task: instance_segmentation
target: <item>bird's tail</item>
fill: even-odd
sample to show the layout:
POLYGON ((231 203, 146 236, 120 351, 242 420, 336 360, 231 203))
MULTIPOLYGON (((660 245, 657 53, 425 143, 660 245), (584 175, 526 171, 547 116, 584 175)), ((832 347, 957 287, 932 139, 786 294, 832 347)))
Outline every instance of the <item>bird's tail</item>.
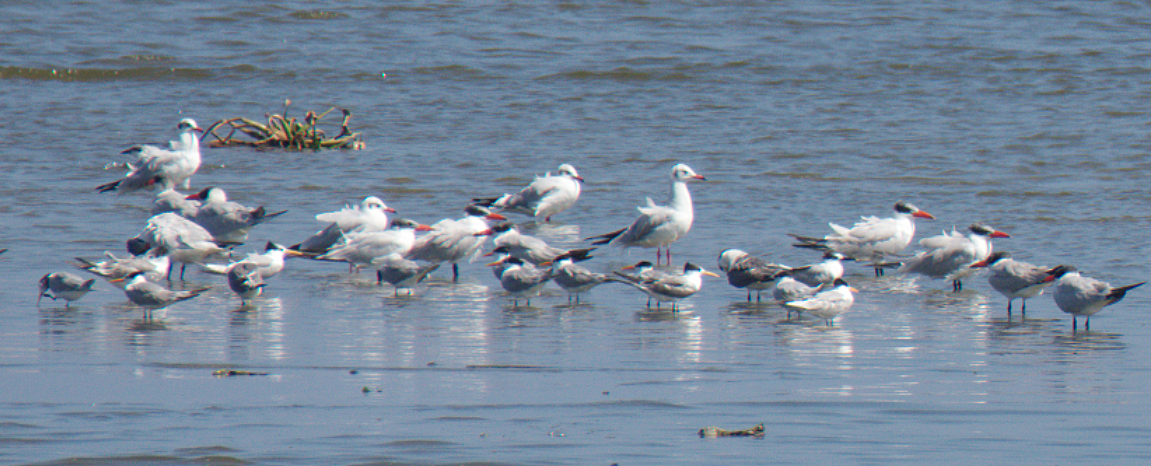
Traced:
POLYGON ((287 209, 282 211, 273 213, 267 213, 264 207, 260 206, 251 214, 257 221, 261 222, 266 221, 284 214, 287 213, 287 209))
POLYGON ((574 249, 568 250, 565 254, 570 257, 573 262, 580 262, 592 258, 589 253, 598 248, 592 248, 586 248, 574 249))
POLYGON ((210 289, 210 287, 206 287, 198 289, 192 290, 182 292, 176 296, 176 302, 187 300, 194 298, 198 296, 204 292, 210 289))
POLYGON ((607 244, 625 232, 627 229, 626 227, 615 231, 583 239, 586 241, 592 241, 592 245, 598 245, 607 244))
POLYGON ((1125 296, 1126 292, 1130 290, 1139 287, 1147 282, 1141 282, 1134 284, 1128 285, 1116 288, 1106 295, 1106 298, 1109 304, 1117 302, 1125 296))
POLYGON ((113 182, 108 183, 97 186, 96 189, 99 193, 103 193, 115 191, 119 186, 123 180, 118 180, 113 182))
POLYGON ((830 250, 825 239, 821 238, 810 237, 794 234, 788 234, 798 242, 792 245, 798 248, 813 249, 823 251, 825 252, 830 250))

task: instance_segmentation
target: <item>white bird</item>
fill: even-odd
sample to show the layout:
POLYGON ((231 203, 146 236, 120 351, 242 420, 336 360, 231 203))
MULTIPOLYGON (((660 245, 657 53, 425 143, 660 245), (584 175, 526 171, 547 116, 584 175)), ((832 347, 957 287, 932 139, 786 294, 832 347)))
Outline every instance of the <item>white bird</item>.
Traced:
POLYGON ((718 268, 726 274, 729 284, 737 288, 748 290, 748 302, 751 302, 751 290, 756 291, 757 301, 759 301, 761 292, 771 287, 774 282, 785 272, 790 269, 785 266, 769 263, 742 250, 736 249, 726 249, 719 254, 718 261, 718 268))
POLYGON ((289 247, 289 249, 305 252, 318 253, 325 252, 339 242, 345 233, 356 231, 366 232, 371 231, 384 231, 390 224, 387 213, 395 213, 396 210, 387 206, 378 197, 368 196, 356 207, 346 206, 338 211, 316 214, 316 220, 326 223, 325 227, 300 243, 289 247))
POLYGON ((772 293, 773 299, 788 311, 788 318, 790 319, 792 311, 802 312, 803 309, 790 306, 788 302, 801 301, 810 298, 821 290, 823 286, 810 286, 784 274, 775 284, 772 293))
POLYGON ((717 274, 707 271, 692 263, 686 263, 682 274, 666 276, 658 279, 638 281, 627 281, 626 283, 644 292, 657 301, 657 309, 661 302, 672 302, 672 311, 678 311, 677 302, 694 294, 702 288, 702 275, 718 277, 717 274))
POLYGON ((354 231, 345 235, 344 239, 327 252, 315 258, 320 260, 347 262, 357 269, 369 266, 378 268, 391 253, 406 256, 415 243, 415 231, 429 231, 431 227, 406 219, 393 219, 391 228, 381 231, 354 231))
POLYGON ((477 235, 490 228, 489 221, 507 220, 504 216, 493 213, 486 208, 478 206, 468 206, 465 210, 466 215, 459 220, 445 219, 431 225, 432 230, 419 238, 405 258, 436 263, 443 262, 451 262, 453 271, 453 280, 458 280, 458 262, 465 259, 472 262, 479 254, 480 250, 487 239, 487 235, 477 235))
POLYGON ((113 182, 98 186, 97 189, 100 193, 113 191, 128 192, 151 187, 158 184, 166 189, 178 186, 187 189, 190 184, 190 178, 201 166, 200 142, 195 132, 202 131, 192 119, 186 118, 179 121, 177 128, 179 141, 170 141, 166 147, 155 145, 140 145, 127 149, 121 153, 136 155, 138 160, 128 164, 130 170, 124 178, 113 182))
POLYGON ((420 282, 426 279, 429 274, 439 268, 440 263, 426 264, 422 265, 413 260, 407 259, 397 254, 393 254, 384 259, 382 266, 377 271, 377 283, 387 282, 395 287, 395 296, 399 296, 399 289, 407 289, 409 297, 414 287, 420 282))
POLYGON ((105 260, 96 261, 77 257, 78 263, 72 264, 81 269, 109 280, 121 279, 136 272, 143 272, 155 279, 163 278, 170 268, 170 257, 166 254, 158 256, 151 252, 141 255, 122 258, 105 251, 105 260))
POLYGON ((151 215, 156 215, 168 212, 174 212, 185 218, 194 218, 202 203, 198 200, 188 199, 188 195, 175 190, 175 188, 170 188, 157 193, 151 208, 151 215))
POLYGON ((830 288, 819 291, 809 298, 787 302, 786 307, 794 308, 823 319, 830 326, 835 318, 850 309, 854 302, 853 292, 858 291, 851 287, 842 279, 837 279, 830 288))
POLYGON ((596 248, 564 249, 550 246, 543 240, 533 236, 520 233, 512 222, 503 222, 477 234, 478 235, 496 235, 492 242, 495 247, 506 247, 511 255, 538 266, 553 261, 562 254, 571 254, 575 260, 584 260, 590 258, 589 253, 596 248))
POLYGON ((670 245, 685 236, 691 228, 694 217, 693 202, 686 182, 707 179, 697 174, 686 164, 676 164, 671 171, 672 186, 670 199, 667 206, 658 206, 648 197, 646 206, 638 207, 641 215, 629 226, 619 230, 589 238, 593 245, 612 244, 624 247, 639 247, 656 248, 657 266, 660 262, 660 250, 667 247, 667 263, 671 261, 670 245))
POLYGON ((531 216, 537 218, 543 217, 545 222, 549 222, 552 216, 561 212, 572 206, 578 200, 583 179, 571 164, 562 164, 558 167, 556 175, 546 174, 542 177, 536 177, 534 181, 515 194, 506 194, 497 198, 477 198, 472 200, 482 206, 496 208, 503 212, 513 212, 531 216))
POLYGON ((568 293, 569 304, 575 297, 575 302, 579 303, 579 294, 587 292, 594 287, 604 283, 622 281, 614 277, 601 273, 593 272, 575 263, 575 258, 570 254, 562 254, 554 260, 552 280, 568 293))
POLYGON ((1008 299, 1007 313, 1010 317, 1012 310, 1012 301, 1017 298, 1022 298, 1022 313, 1026 314, 1026 299, 1041 295, 1047 287, 1052 286, 1065 267, 1061 266, 1053 268, 1038 266, 1011 258, 1008 252, 996 251, 983 260, 970 265, 974 268, 989 268, 988 283, 997 291, 1002 294, 1008 299))
POLYGON ((1095 279, 1083 276, 1072 266, 1065 266, 1066 270, 1055 286, 1053 293, 1053 297, 1060 310, 1073 315, 1073 332, 1077 330, 1077 316, 1086 316, 1085 330, 1090 330, 1090 317, 1105 307, 1116 303, 1123 299, 1127 291, 1143 285, 1145 282, 1114 288, 1108 283, 1095 279))
MULTIPOLYGON (((128 252, 138 256, 150 250, 157 256, 168 254, 172 261, 182 263, 180 278, 183 281, 186 265, 190 263, 202 263, 211 258, 221 256, 226 251, 205 228, 172 212, 167 212, 150 218, 141 233, 128 241, 128 252)), ((171 267, 171 263, 166 277, 170 277, 171 267)))
POLYGON ((919 244, 929 250, 917 254, 903 263, 898 270, 903 273, 916 273, 937 279, 946 279, 952 282, 954 291, 962 291, 962 279, 974 272, 971 265, 987 258, 992 252, 991 238, 1010 238, 1010 235, 983 224, 977 223, 969 227, 970 232, 966 237, 954 229, 948 233, 922 239, 919 244))
POLYGON ((147 281, 143 272, 136 272, 127 277, 114 280, 128 283, 124 288, 125 293, 131 303, 146 309, 146 315, 154 310, 166 307, 172 304, 197 297, 209 288, 207 287, 193 290, 175 291, 167 289, 157 284, 147 281))
POLYGON ((822 238, 807 237, 791 234, 800 242, 793 246, 799 247, 838 252, 853 260, 874 265, 877 277, 883 275, 882 262, 886 256, 898 254, 910 244, 915 234, 914 218, 935 219, 932 215, 906 202, 897 202, 894 207, 895 213, 892 217, 884 218, 866 216, 849 228, 833 223, 828 224, 835 232, 822 238))
POLYGON ((514 256, 508 256, 501 260, 504 269, 500 275, 501 286, 512 296, 514 305, 518 307, 518 300, 524 297, 529 307, 531 297, 538 295, 540 290, 552 278, 553 268, 540 269, 514 256))
POLYGON ((95 283, 95 279, 85 279, 69 272, 53 272, 47 274, 40 278, 38 285, 38 293, 37 306, 38 308, 42 297, 46 296, 55 300, 60 299, 64 299, 66 303, 65 307, 69 307, 70 302, 78 300, 90 291, 95 283), (51 290, 51 294, 45 293, 51 290))
POLYGON ((233 242, 246 242, 249 231, 256 225, 286 213, 286 211, 268 213, 263 206, 252 208, 228 200, 226 192, 218 187, 208 187, 187 197, 188 200, 197 200, 203 202, 194 214, 189 218, 206 229, 215 238, 220 241, 233 242))
POLYGON ((820 262, 790 269, 787 274, 796 280, 809 286, 814 287, 821 285, 834 283, 838 279, 843 277, 845 271, 842 262, 844 260, 852 260, 840 253, 833 251, 826 251, 823 257, 824 260, 820 262))
POLYGON ((256 263, 242 261, 230 265, 226 273, 227 279, 230 289, 238 295, 241 299, 241 306, 247 306, 257 296, 261 294, 262 290, 266 285, 261 275, 260 268, 256 263))
POLYGON ((206 272, 217 274, 226 275, 231 267, 237 263, 242 262, 251 263, 255 265, 262 279, 269 279, 283 270, 286 257, 299 257, 304 255, 297 251, 289 250, 269 240, 266 244, 264 253, 249 253, 241 259, 227 264, 202 264, 206 272))

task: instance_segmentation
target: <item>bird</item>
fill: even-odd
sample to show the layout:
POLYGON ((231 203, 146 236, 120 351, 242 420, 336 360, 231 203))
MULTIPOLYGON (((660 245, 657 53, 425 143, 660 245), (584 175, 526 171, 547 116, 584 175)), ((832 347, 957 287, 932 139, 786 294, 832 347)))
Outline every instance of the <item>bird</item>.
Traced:
POLYGON ((105 260, 90 260, 77 257, 74 266, 109 280, 113 280, 126 277, 135 272, 142 272, 156 279, 162 278, 170 269, 170 257, 166 254, 157 256, 152 251, 141 255, 121 258, 109 252, 105 252, 105 260))
POLYGON ((1025 315, 1026 311, 1026 299, 1041 295, 1047 287, 1053 285, 1065 266, 1058 266, 1053 268, 1038 266, 1011 258, 1009 252, 995 251, 984 260, 971 264, 971 268, 987 268, 991 271, 988 276, 988 281, 992 288, 1002 294, 1008 299, 1007 314, 1011 316, 1013 299, 1022 298, 1021 312, 1025 315))
POLYGON ((171 269, 176 261, 181 263, 180 279, 183 280, 186 265, 190 263, 202 263, 211 258, 222 256, 226 249, 227 243, 219 242, 203 227, 196 223, 184 218, 173 212, 168 212, 150 217, 142 232, 135 237, 128 240, 128 251, 137 256, 151 250, 156 256, 169 255, 171 261, 166 278, 170 278, 171 269))
POLYGON ((40 304, 41 298, 46 296, 54 300, 61 299, 65 300, 65 307, 69 307, 71 302, 78 300, 91 291, 95 283, 95 279, 85 279, 72 273, 60 271, 46 274, 39 279, 38 288, 37 308, 40 304), (52 294, 47 294, 48 290, 52 294))
POLYGON ((857 290, 851 287, 841 278, 832 283, 830 288, 823 289, 808 298, 786 302, 787 307, 794 308, 823 319, 830 326, 836 317, 847 311, 854 304, 854 294, 857 290))
POLYGON ((419 261, 436 262, 448 262, 452 263, 453 281, 458 280, 458 262, 465 259, 472 261, 477 257, 488 235, 476 235, 490 228, 489 221, 499 221, 508 220, 504 216, 494 213, 482 206, 466 206, 464 217, 457 220, 445 219, 431 225, 432 230, 418 238, 406 258, 419 261))
POLYGON ((685 264, 682 274, 669 275, 662 278, 637 281, 627 281, 626 283, 646 293, 650 297, 656 299, 658 309, 661 302, 667 301, 672 303, 672 312, 678 311, 677 302, 694 294, 702 288, 702 276, 719 277, 716 273, 709 272, 690 262, 685 264))
POLYGON ((282 271, 287 257, 302 257, 303 253, 285 248, 278 244, 268 240, 263 253, 249 253, 241 259, 227 264, 217 264, 213 263, 203 264, 205 271, 216 274, 225 275, 234 264, 241 262, 251 263, 255 265, 261 278, 265 280, 270 278, 282 271))
MULTIPOLYGON (((507 256, 501 260, 504 269, 500 275, 500 282, 502 287, 513 296, 513 305, 518 306, 518 300, 523 297, 529 307, 531 297, 538 295, 539 291, 552 278, 553 268, 541 269, 515 256, 507 256)), ((493 263, 489 266, 495 266, 500 264, 493 263)))
POLYGON ((970 225, 968 235, 964 236, 953 228, 951 232, 922 239, 919 244, 928 249, 905 261, 897 270, 902 273, 916 273, 937 279, 946 279, 952 282, 954 292, 962 291, 962 279, 974 272, 971 265, 987 258, 992 252, 991 238, 1011 238, 1008 234, 981 223, 970 225))
POLYGON ((546 262, 551 262, 562 254, 569 254, 576 260, 583 260, 589 258, 589 253, 597 248, 564 249, 550 246, 546 241, 533 236, 520 233, 512 222, 501 222, 484 231, 477 233, 476 236, 489 235, 495 235, 492 241, 495 247, 505 246, 510 254, 534 265, 541 265, 546 262))
POLYGON ((284 214, 287 210, 273 213, 268 213, 263 206, 252 208, 228 200, 226 192, 218 187, 210 186, 194 194, 187 196, 186 200, 197 200, 202 202, 194 215, 188 218, 202 226, 215 238, 220 241, 235 242, 246 242, 249 231, 255 226, 261 223, 284 214))
POLYGON ((1073 334, 1077 329, 1077 316, 1085 316, 1085 330, 1090 331, 1090 317, 1100 311, 1105 307, 1116 303, 1123 299, 1127 292, 1144 284, 1144 282, 1118 287, 1113 287, 1108 283, 1092 278, 1082 276, 1074 266, 1065 266, 1063 273, 1056 284, 1052 294, 1057 305, 1063 312, 1072 314, 1073 322, 1073 334))
POLYGON ((822 262, 792 268, 787 271, 787 275, 800 282, 813 287, 821 285, 834 283, 835 280, 843 277, 845 271, 842 261, 851 259, 836 251, 825 251, 822 262))
POLYGON ((300 243, 290 246, 289 249, 312 253, 323 253, 340 241, 345 233, 356 231, 365 232, 386 230, 390 224, 387 213, 395 213, 396 210, 387 206, 377 196, 368 196, 356 207, 346 206, 338 211, 316 214, 315 219, 325 223, 325 227, 300 243))
POLYGON ((787 310, 789 320, 793 311, 803 312, 803 309, 791 306, 787 303, 795 301, 802 301, 813 296, 822 289, 823 285, 815 286, 810 286, 802 282, 797 280, 785 273, 776 281, 772 291, 773 299, 779 304, 787 310))
POLYGON ((188 199, 188 195, 180 192, 173 188, 169 188, 157 193, 150 211, 151 215, 156 215, 168 212, 174 212, 183 217, 188 218, 194 218, 202 203, 198 200, 192 199, 188 199))
POLYGON ((834 232, 821 238, 809 237, 791 234, 798 242, 793 245, 797 247, 839 252, 843 257, 874 266, 876 276, 883 276, 884 257, 898 254, 910 244, 915 234, 915 218, 934 219, 935 217, 909 203, 901 201, 894 205, 895 214, 891 217, 885 218, 866 216, 849 228, 833 223, 828 223, 834 232))
POLYGON ((787 267, 770 263, 739 249, 726 249, 719 254, 718 261, 718 269, 726 274, 728 283, 735 287, 748 290, 748 302, 751 302, 751 294, 752 290, 756 291, 756 302, 760 301, 760 293, 769 288, 782 273, 791 269, 787 267))
POLYGON ((164 147, 157 145, 140 145, 129 148, 121 153, 137 156, 137 160, 128 164, 130 170, 124 178, 98 186, 96 189, 101 193, 116 191, 121 192, 130 192, 158 185, 165 189, 179 186, 185 189, 190 188, 190 178, 201 166, 200 141, 195 133, 203 131, 192 118, 184 118, 177 123, 178 141, 171 141, 164 147))
POLYGON ((568 293, 569 304, 574 296, 575 303, 579 303, 579 295, 601 284, 611 282, 617 282, 622 281, 610 275, 591 271, 586 268, 575 263, 576 259, 571 253, 558 255, 553 262, 552 280, 568 293))
POLYGON ((674 165, 671 172, 672 186, 670 199, 667 206, 658 206, 648 197, 646 206, 636 207, 641 213, 630 226, 612 232, 584 239, 592 241, 592 245, 612 244, 624 247, 639 247, 656 248, 656 266, 660 265, 660 253, 662 248, 666 248, 667 264, 671 261, 670 245, 685 236, 691 228, 694 217, 693 204, 687 182, 707 179, 697 174, 687 165, 681 163, 674 165))
POLYGON ((135 272, 126 277, 114 280, 128 283, 123 289, 130 302, 145 309, 146 316, 156 309, 163 308, 175 303, 195 298, 211 287, 207 287, 191 290, 175 291, 167 289, 157 284, 147 281, 144 272, 135 272))
MULTIPOLYGON (((614 274, 627 280, 635 282, 640 281, 652 281, 661 279, 673 275, 662 270, 656 269, 654 264, 646 260, 641 260, 635 264, 623 267, 620 271, 614 271, 614 274)), ((646 307, 650 307, 651 297, 649 296, 646 307)))
POLYGON ((395 287, 395 296, 399 297, 399 289, 407 289, 409 297, 415 285, 426 279, 428 275, 440 267, 441 263, 421 264, 413 260, 408 259, 398 254, 393 254, 384 259, 382 266, 377 271, 377 283, 387 282, 395 287))
POLYGON ((581 184, 584 180, 571 164, 560 164, 556 175, 546 174, 542 177, 537 177, 528 185, 515 194, 505 194, 497 198, 476 198, 472 200, 480 206, 496 208, 501 212, 512 212, 531 216, 538 219, 542 217, 545 222, 551 222, 551 217, 571 207, 578 200, 581 190, 581 184))
POLYGON ((406 255, 415 244, 415 231, 431 231, 430 227, 408 219, 397 218, 392 220, 392 226, 382 231, 364 231, 356 230, 345 235, 343 239, 329 250, 314 258, 319 260, 347 262, 356 269, 368 266, 379 267, 387 257, 392 254, 406 255))
POLYGON ((253 262, 242 261, 231 264, 228 268, 226 274, 229 288, 241 298, 241 306, 247 306, 257 296, 261 294, 262 290, 266 285, 264 279, 261 275, 259 265, 253 262))

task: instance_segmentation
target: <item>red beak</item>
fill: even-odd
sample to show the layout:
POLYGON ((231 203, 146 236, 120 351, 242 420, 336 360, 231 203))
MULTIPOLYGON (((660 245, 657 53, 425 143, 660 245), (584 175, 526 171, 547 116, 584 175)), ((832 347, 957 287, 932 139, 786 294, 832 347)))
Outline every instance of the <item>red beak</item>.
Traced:
POLYGON ((389 207, 385 207, 384 210, 385 212, 392 213, 396 213, 397 211, 393 208, 389 207))
POLYGON ((979 268, 986 267, 989 265, 987 261, 988 260, 984 260, 971 264, 970 267, 975 268, 979 268))
POLYGON ((934 216, 929 213, 925 211, 916 211, 911 214, 913 217, 929 219, 934 220, 935 218, 934 216))
POLYGON ((488 229, 474 234, 473 236, 486 236, 494 234, 494 230, 488 229))
POLYGON ((1004 232, 998 231, 993 231, 989 236, 989 237, 994 238, 1009 238, 1012 237, 1008 234, 1004 232))
POLYGON ((416 226, 415 231, 430 231, 434 230, 434 228, 430 226, 422 224, 420 224, 416 226))
MULTIPOLYGON (((485 218, 489 220, 493 220, 502 221, 507 220, 507 218, 499 214, 495 213, 492 213, 485 216, 485 218)), ((490 234, 492 233, 488 233, 486 234, 490 234)), ((489 231, 491 230, 486 230, 489 231)))

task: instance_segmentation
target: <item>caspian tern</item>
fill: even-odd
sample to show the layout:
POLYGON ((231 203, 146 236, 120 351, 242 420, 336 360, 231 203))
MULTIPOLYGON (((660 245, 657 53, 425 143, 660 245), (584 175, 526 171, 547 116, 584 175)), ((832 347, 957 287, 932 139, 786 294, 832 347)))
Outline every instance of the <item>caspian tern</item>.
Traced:
POLYGON ((226 192, 218 187, 207 187, 199 192, 186 197, 186 199, 202 201, 201 205, 190 219, 204 227, 219 241, 234 242, 245 242, 249 232, 254 226, 283 214, 288 211, 268 213, 263 206, 252 208, 228 200, 226 192))
POLYGON ((38 285, 38 292, 37 307, 39 307, 41 298, 46 296, 54 300, 61 299, 65 300, 65 307, 69 307, 71 302, 80 299, 91 290, 95 283, 95 279, 85 279, 69 272, 53 272, 47 274, 40 278, 38 285), (48 290, 52 294, 47 294, 48 290))
POLYGON ((465 210, 466 215, 459 220, 445 219, 431 225, 432 231, 418 238, 412 249, 405 257, 409 259, 436 263, 451 262, 453 271, 453 280, 458 280, 458 262, 465 259, 472 261, 477 257, 488 235, 478 235, 490 228, 489 221, 507 220, 501 215, 493 213, 486 208, 478 206, 468 206, 465 210))
POLYGON ((495 208, 502 212, 513 212, 544 219, 545 222, 549 222, 552 216, 561 212, 572 206, 579 198, 582 179, 571 164, 563 164, 558 167, 557 175, 553 175, 549 173, 542 177, 538 177, 531 183, 515 194, 506 194, 497 198, 477 198, 472 200, 481 206, 495 208))
POLYGON ((609 282, 618 282, 622 280, 603 273, 593 272, 575 263, 573 255, 566 253, 556 257, 553 268, 552 280, 568 293, 569 304, 575 297, 575 302, 579 304, 579 294, 586 292, 598 285, 609 282))
POLYGON ((259 266, 252 262, 245 262, 241 261, 233 264, 229 266, 226 274, 228 283, 231 290, 237 294, 241 299, 241 306, 245 306, 249 305, 252 299, 261 294, 263 288, 266 286, 261 275, 259 266))
POLYGON ((168 212, 174 212, 186 218, 191 218, 195 216, 202 203, 198 200, 188 199, 188 195, 175 190, 173 187, 162 191, 156 195, 151 210, 151 215, 157 215, 168 212))
POLYGON ((406 219, 398 218, 392 220, 392 226, 383 231, 354 231, 345 235, 344 239, 327 252, 315 258, 320 260, 348 262, 357 269, 369 266, 377 267, 383 264, 388 255, 395 254, 405 256, 415 244, 415 231, 429 231, 431 227, 406 219))
POLYGON ((837 279, 831 286, 816 293, 809 298, 787 302, 786 307, 800 309, 804 312, 825 320, 828 326, 832 325, 834 319, 852 307, 854 300, 853 294, 856 290, 851 287, 842 279, 837 279))
MULTIPOLYGON (((140 234, 128 241, 129 252, 138 256, 150 250, 157 256, 168 254, 171 260, 182 264, 180 278, 184 280, 184 273, 187 263, 202 263, 213 257, 221 256, 226 250, 205 228, 172 212, 168 212, 151 217, 140 234)), ((166 277, 170 277, 172 263, 166 277)))
POLYGON ((718 261, 718 268, 726 274, 729 284, 735 287, 748 290, 748 302, 751 302, 751 290, 756 291, 756 302, 760 301, 760 293, 769 288, 779 278, 781 273, 790 270, 785 266, 769 263, 742 250, 736 249, 726 249, 719 254, 718 261))
POLYGON ((627 281, 626 283, 646 293, 650 298, 654 298, 657 302, 658 309, 661 302, 668 301, 672 303, 672 312, 677 311, 677 301, 691 296, 702 288, 702 275, 718 277, 717 274, 707 271, 692 263, 686 263, 682 274, 665 276, 664 278, 639 281, 627 281))
POLYGON ((387 282, 395 287, 395 296, 399 297, 399 289, 408 289, 408 295, 412 296, 412 289, 432 272, 439 268, 440 263, 426 264, 422 265, 413 260, 406 259, 398 254, 392 254, 385 259, 382 266, 377 271, 377 283, 387 282))
POLYGON ((124 178, 113 182, 98 186, 97 190, 102 193, 111 191, 128 192, 151 187, 158 184, 166 189, 178 186, 187 189, 190 184, 190 178, 201 166, 200 142, 195 132, 202 131, 192 119, 186 118, 179 121, 177 128, 179 140, 169 142, 167 146, 147 145, 134 146, 121 153, 137 155, 137 161, 128 164, 130 170, 124 178))
POLYGON ((130 302, 146 309, 145 314, 147 315, 154 310, 166 307, 172 304, 197 297, 210 288, 206 287, 194 290, 180 291, 173 291, 154 283, 148 282, 143 272, 136 272, 124 278, 115 280, 128 282, 124 290, 130 302))
POLYGON ((584 260, 590 257, 588 253, 597 248, 564 249, 550 246, 543 239, 520 233, 512 222, 502 222, 475 235, 495 235, 492 242, 495 247, 505 246, 511 255, 538 266, 547 262, 551 262, 562 254, 570 254, 577 260, 584 260))
POLYGON ((660 249, 667 248, 667 263, 671 261, 670 245, 685 236, 692 226, 694 215, 692 199, 687 185, 688 181, 707 180, 702 176, 697 174, 686 164, 676 164, 671 171, 672 186, 670 199, 667 206, 658 206, 648 197, 646 206, 638 207, 640 215, 630 226, 608 233, 588 238, 593 245, 612 244, 624 247, 639 247, 656 248, 657 266, 660 262, 660 249))
POLYGON ((835 233, 819 238, 790 235, 799 241, 796 247, 838 252, 850 259, 875 266, 876 277, 883 275, 882 263, 885 256, 898 254, 909 245, 915 233, 914 218, 935 219, 932 215, 906 202, 897 202, 894 207, 895 213, 893 217, 883 218, 871 216, 863 217, 850 229, 834 223, 828 223, 835 233))
POLYGON ((1105 307, 1116 303, 1123 299, 1127 291, 1143 285, 1145 282, 1119 287, 1113 287, 1108 283, 1095 279, 1082 276, 1074 266, 1065 266, 1066 270, 1055 286, 1053 297, 1060 310, 1073 315, 1073 332, 1077 331, 1077 316, 1086 316, 1085 330, 1090 330, 1090 317, 1105 307))
MULTIPOLYGON (((501 285, 507 292, 513 296, 513 305, 518 306, 518 299, 525 298, 529 307, 531 297, 538 295, 540 289, 552 278, 553 268, 540 269, 514 256, 508 256, 501 260, 504 269, 500 276, 501 285)), ((496 262, 488 265, 496 266, 496 262)))
POLYGON ((290 246, 289 249, 312 253, 321 253, 327 251, 340 241, 345 233, 350 233, 357 230, 362 232, 373 231, 382 231, 388 228, 389 224, 387 213, 395 213, 396 210, 386 206, 378 197, 368 196, 356 207, 346 206, 339 211, 324 213, 316 215, 317 220, 326 223, 325 227, 300 243, 290 246))
POLYGON ((962 291, 962 279, 973 273, 972 265, 987 258, 992 252, 991 238, 1011 238, 1008 234, 977 222, 969 227, 970 232, 966 237, 954 229, 948 233, 922 239, 919 244, 928 249, 905 261, 898 270, 903 273, 916 273, 937 279, 946 279, 952 282, 954 291, 962 291))
POLYGON ((1021 312, 1025 315, 1026 311, 1026 299, 1041 295, 1047 287, 1053 285, 1062 271, 1062 266, 1053 268, 1038 266, 1011 258, 1009 253, 1001 251, 996 251, 983 260, 970 265, 973 268, 987 268, 991 271, 987 279, 991 287, 1008 298, 1007 313, 1010 317, 1012 310, 1012 301, 1017 298, 1022 298, 1021 312))

